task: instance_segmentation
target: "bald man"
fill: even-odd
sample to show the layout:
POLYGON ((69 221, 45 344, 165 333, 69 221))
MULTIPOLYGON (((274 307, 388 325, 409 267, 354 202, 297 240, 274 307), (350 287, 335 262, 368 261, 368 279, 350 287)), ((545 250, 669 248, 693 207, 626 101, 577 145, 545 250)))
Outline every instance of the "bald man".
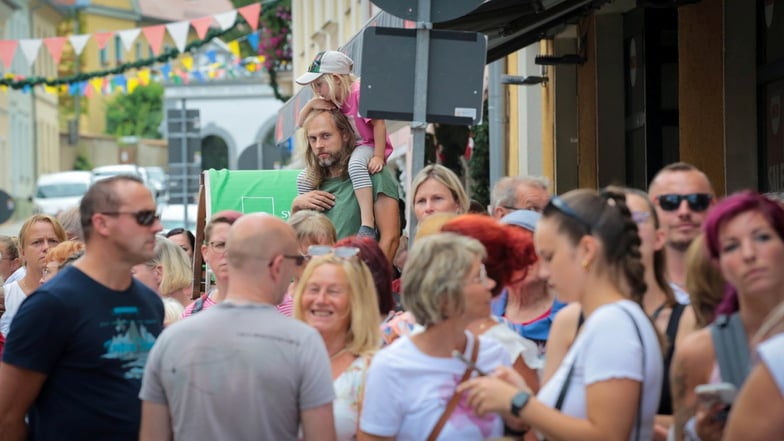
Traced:
POLYGON ((275 305, 281 301, 297 267, 304 264, 305 258, 300 254, 294 230, 283 221, 265 214, 243 215, 230 228, 227 241, 229 284, 225 301, 191 318, 176 323, 161 336, 151 352, 146 367, 140 397, 143 401, 140 440, 262 439, 297 441, 300 424, 305 440, 335 440, 332 403, 334 399, 330 363, 322 338, 313 328, 276 312, 275 305))
POLYGON ((690 244, 701 232, 702 225, 707 215, 708 208, 715 202, 714 190, 707 176, 693 165, 681 161, 666 166, 655 175, 649 187, 649 196, 656 208, 656 212, 661 226, 665 232, 665 250, 668 279, 677 299, 681 303, 689 303, 689 297, 683 288, 685 281, 685 255, 690 244))

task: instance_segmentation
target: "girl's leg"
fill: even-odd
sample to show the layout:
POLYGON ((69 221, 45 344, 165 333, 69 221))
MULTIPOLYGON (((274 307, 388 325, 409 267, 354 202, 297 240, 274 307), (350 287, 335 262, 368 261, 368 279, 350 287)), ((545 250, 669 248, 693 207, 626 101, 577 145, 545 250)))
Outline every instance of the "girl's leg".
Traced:
POLYGON ((372 182, 367 167, 369 161, 373 154, 373 148, 370 146, 357 146, 352 154, 348 164, 348 170, 352 183, 357 201, 360 209, 361 225, 358 235, 363 236, 376 237, 375 230, 375 224, 372 182))

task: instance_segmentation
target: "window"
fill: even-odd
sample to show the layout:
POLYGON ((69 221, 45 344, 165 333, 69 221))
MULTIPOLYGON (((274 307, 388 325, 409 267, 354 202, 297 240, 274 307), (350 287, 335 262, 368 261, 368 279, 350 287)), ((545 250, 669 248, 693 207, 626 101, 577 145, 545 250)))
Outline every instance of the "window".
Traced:
POLYGON ((121 38, 117 35, 115 35, 114 40, 115 45, 116 63, 121 65, 124 61, 124 49, 121 38))

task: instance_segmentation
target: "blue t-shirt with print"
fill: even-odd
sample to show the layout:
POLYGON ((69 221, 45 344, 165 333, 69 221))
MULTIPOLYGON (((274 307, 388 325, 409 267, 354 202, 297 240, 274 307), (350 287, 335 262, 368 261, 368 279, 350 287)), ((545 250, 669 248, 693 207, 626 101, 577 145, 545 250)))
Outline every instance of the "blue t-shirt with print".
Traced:
POLYGON ((126 290, 114 291, 98 283, 71 265, 29 296, 22 304, 11 325, 11 331, 3 353, 3 363, 44 374, 48 376, 28 413, 30 440, 85 440, 89 439, 138 440, 141 406, 138 396, 147 356, 162 328, 164 313, 162 301, 153 291, 134 279, 126 290))

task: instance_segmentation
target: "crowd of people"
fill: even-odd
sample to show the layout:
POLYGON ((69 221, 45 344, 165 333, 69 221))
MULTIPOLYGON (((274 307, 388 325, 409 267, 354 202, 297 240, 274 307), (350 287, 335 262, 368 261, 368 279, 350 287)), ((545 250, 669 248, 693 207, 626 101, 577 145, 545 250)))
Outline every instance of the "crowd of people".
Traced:
POLYGON ((439 164, 428 165, 413 178, 408 200, 419 226, 405 237, 397 185, 384 166, 384 126, 349 114, 360 81, 350 75, 350 59, 322 53, 301 82, 312 84, 317 97, 300 119, 308 142, 308 163, 287 221, 262 213, 217 212, 208 217, 201 245, 187 229, 162 230, 152 195, 136 177, 118 176, 93 183, 78 207, 59 216, 33 215, 23 224, 18 238, 0 237, 0 265, 4 312, 0 322, 0 440, 195 440, 206 439, 325 440, 776 440, 784 437, 784 204, 752 190, 719 197, 704 172, 686 163, 669 164, 657 173, 647 190, 626 188, 578 189, 554 196, 546 178, 506 177, 494 184, 489 209, 476 213, 458 176, 439 164), (214 278, 207 291, 193 299, 193 255, 200 253, 214 278), (375 135, 372 141, 357 140, 354 127, 361 122, 375 135))

